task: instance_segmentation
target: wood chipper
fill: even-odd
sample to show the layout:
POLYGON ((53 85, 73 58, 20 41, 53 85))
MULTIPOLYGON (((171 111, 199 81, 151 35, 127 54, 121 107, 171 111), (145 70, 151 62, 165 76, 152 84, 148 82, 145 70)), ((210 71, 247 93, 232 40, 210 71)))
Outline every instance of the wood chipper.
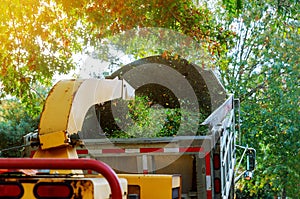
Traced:
MULTIPOLYGON (((206 70, 183 59, 171 57, 167 59, 160 56, 155 56, 142 59, 122 67, 106 79, 66 80, 58 82, 52 89, 47 98, 41 115, 37 137, 35 142, 38 146, 34 153, 33 158, 10 158, 0 159, 0 169, 4 169, 0 175, 0 198, 33 198, 44 199, 48 198, 73 199, 82 198, 109 199, 107 198, 119 199, 123 198, 134 199, 188 199, 233 198, 234 192, 235 142, 236 133, 235 125, 234 99, 232 94, 227 94, 212 70, 206 70), (118 132, 125 134, 127 129, 134 125, 134 121, 125 116, 130 111, 126 103, 119 103, 121 98, 128 100, 134 100, 135 96, 146 96, 149 101, 149 107, 155 109, 175 109, 184 110, 192 115, 187 114, 183 111, 179 112, 180 121, 172 136, 147 137, 141 132, 139 136, 111 137, 118 132)), ((157 128, 163 128, 169 122, 164 120, 157 128)))

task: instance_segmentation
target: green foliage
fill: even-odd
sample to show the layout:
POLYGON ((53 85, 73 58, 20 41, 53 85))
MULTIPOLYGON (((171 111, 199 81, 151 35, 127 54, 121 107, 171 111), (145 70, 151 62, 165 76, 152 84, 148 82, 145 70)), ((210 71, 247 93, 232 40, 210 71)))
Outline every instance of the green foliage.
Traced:
MULTIPOLYGON (((148 137, 148 138, 155 137, 167 137, 187 135, 204 135, 208 132, 206 127, 199 128, 197 132, 191 132, 191 128, 192 129, 199 126, 199 119, 201 123, 205 118, 204 114, 199 115, 189 110, 185 110, 178 108, 165 108, 158 105, 153 105, 151 101, 148 97, 144 96, 136 96, 135 100, 131 101, 128 105, 128 112, 126 115, 126 119, 130 118, 129 122, 125 126, 121 131, 116 131, 111 134, 111 137, 125 138, 148 137)), ((125 124, 122 122, 123 126, 125 124)), ((115 118, 117 120, 119 119, 115 118)))
MULTIPOLYGON (((240 197, 257 198, 266 198, 276 196, 296 198, 299 192, 299 182, 300 178, 299 167, 300 156, 299 149, 300 144, 298 139, 300 113, 299 106, 299 75, 299 47, 300 43, 299 36, 299 3, 295 1, 243 1, 243 9, 235 15, 231 13, 225 13, 226 18, 232 18, 225 22, 224 26, 231 30, 236 31, 236 47, 229 55, 231 60, 227 69, 221 69, 222 80, 230 92, 234 92, 236 96, 241 99, 242 132, 240 132, 242 144, 247 144, 257 149, 257 161, 258 165, 255 174, 254 179, 249 182, 243 181, 239 182, 237 186, 240 197), (282 3, 290 5, 283 8, 282 3), (287 10, 284 13, 282 9, 287 10)), ((224 16, 224 13, 220 12, 221 16, 224 16)))
MULTIPOLYGON (((81 0, 74 2, 62 0, 34 1, 4 0, 0 6, 0 60, 1 64, 0 68, 1 98, 8 94, 15 96, 22 100, 26 105, 39 101, 39 94, 36 89, 36 85, 50 86, 52 82, 52 78, 54 74, 65 74, 77 66, 73 59, 73 55, 79 52, 85 51, 91 47, 99 46, 104 38, 136 28, 151 27, 156 27, 172 29, 188 36, 198 41, 203 41, 206 45, 208 51, 217 56, 223 55, 227 50, 230 33, 222 28, 213 20, 211 11, 204 7, 196 7, 191 0, 148 0, 144 1, 136 0, 124 0, 114 1, 110 0, 98 1, 93 1, 81 0)), ((161 53, 165 51, 171 49, 164 49, 161 53)))
MULTIPOLYGON (((28 114, 23 106, 18 101, 14 100, 7 100, 2 102, 0 109, 1 110, 0 119, 0 134, 1 138, 0 149, 4 149, 17 146, 23 145, 22 136, 37 129, 38 118, 33 118, 28 114)), ((20 149, 5 151, 0 155, 6 157, 21 157, 21 147, 20 149)))
POLYGON ((222 2, 224 7, 228 12, 228 13, 233 15, 236 16, 238 15, 243 7, 243 0, 223 0, 222 2))

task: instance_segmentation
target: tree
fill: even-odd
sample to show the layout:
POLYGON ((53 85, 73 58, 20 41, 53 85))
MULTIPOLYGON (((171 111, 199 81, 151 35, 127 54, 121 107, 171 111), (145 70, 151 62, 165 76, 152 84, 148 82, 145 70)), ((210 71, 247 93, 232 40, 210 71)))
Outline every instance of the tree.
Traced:
POLYGON ((253 180, 247 183, 242 181, 243 185, 239 185, 243 189, 244 197, 249 196, 257 198, 277 196, 286 197, 296 197, 299 192, 299 163, 300 157, 299 148, 300 144, 297 138, 299 130, 299 58, 299 3, 295 1, 238 1, 238 5, 232 3, 236 1, 223 1, 227 11, 222 10, 218 13, 227 18, 224 25, 227 29, 237 31, 236 48, 228 54, 231 60, 227 68, 221 71, 223 81, 228 89, 241 99, 242 129, 241 135, 242 143, 250 145, 257 149, 257 168, 255 172, 256 176, 253 180))
MULTIPOLYGON (((2 102, 0 110, 1 110, 0 119, 0 137, 1 135, 0 151, 6 149, 23 145, 22 136, 26 135, 27 133, 32 132, 37 128, 38 118, 33 118, 28 114, 23 106, 16 100, 10 99, 11 100, 6 100, 2 102)), ((16 149, 4 151, 1 153, 1 157, 20 157, 22 148, 18 148, 16 149)))
MULTIPOLYGON (((135 0, 131 0, 127 1, 123 0, 117 1, 108 0, 100 1, 90 1, 82 0, 74 2, 70 1, 58 0, 23 1, 15 0, 11 1, 5 0, 0 5, 1 14, 0 27, 1 25, 0 33, 1 49, 0 58, 1 66, 0 70, 1 74, 0 78, 1 86, 1 97, 8 94, 16 96, 29 105, 33 104, 37 101, 42 104, 44 97, 36 90, 37 85, 51 86, 53 74, 63 74, 67 73, 72 69, 76 68, 76 63, 73 59, 73 55, 83 51, 91 46, 97 46, 103 38, 134 28, 153 27, 169 28, 183 33, 199 41, 205 40, 211 53, 221 55, 226 52, 228 40, 230 33, 221 29, 219 25, 212 20, 212 15, 208 9, 195 7, 192 1, 186 0, 149 0, 145 1, 135 0)), ((40 105, 35 113, 36 115, 41 110, 40 105)))

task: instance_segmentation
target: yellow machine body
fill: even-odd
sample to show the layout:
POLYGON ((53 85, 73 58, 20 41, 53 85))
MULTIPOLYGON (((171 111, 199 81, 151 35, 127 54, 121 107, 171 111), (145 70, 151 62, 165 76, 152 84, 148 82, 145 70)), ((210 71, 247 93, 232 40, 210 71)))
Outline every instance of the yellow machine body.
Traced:
MULTIPOLYGON (((31 199, 40 198, 36 195, 37 191, 36 188, 40 185, 54 186, 57 185, 67 185, 71 190, 72 196, 66 198, 74 199, 76 198, 87 199, 109 199, 111 194, 110 187, 108 183, 105 179, 100 177, 88 178, 79 178, 73 177, 75 178, 44 178, 40 179, 36 178, 29 178, 17 179, 11 178, 8 182, 19 182, 22 187, 23 191, 23 196, 19 199, 31 199)), ((128 194, 127 185, 127 181, 124 179, 120 179, 120 183, 123 191, 123 199, 127 199, 127 192, 128 194)), ((53 186, 53 192, 58 191, 53 186)))
POLYGON ((118 174, 119 178, 125 178, 128 182, 128 196, 144 199, 174 199, 181 198, 181 177, 178 175, 170 175, 148 174, 118 174))

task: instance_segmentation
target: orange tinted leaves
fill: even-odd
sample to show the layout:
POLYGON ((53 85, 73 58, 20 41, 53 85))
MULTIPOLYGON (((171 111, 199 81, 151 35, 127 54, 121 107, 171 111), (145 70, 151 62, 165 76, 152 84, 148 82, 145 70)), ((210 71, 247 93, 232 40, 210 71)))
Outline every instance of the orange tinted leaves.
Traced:
POLYGON ((6 76, 7 72, 7 65, 6 67, 4 63, 3 62, 1 70, 1 74, 2 76, 6 76))
POLYGON ((36 67, 36 65, 34 64, 32 64, 28 66, 29 70, 31 71, 35 71, 36 67))
POLYGON ((21 83, 24 83, 29 84, 31 80, 31 78, 27 77, 21 77, 20 80, 21 83))
POLYGON ((167 51, 165 50, 162 54, 162 56, 164 59, 168 59, 169 56, 167 51))
POLYGON ((48 31, 44 30, 46 31, 42 31, 40 34, 42 40, 45 41, 47 40, 49 35, 48 31))
POLYGON ((69 47, 70 41, 69 39, 65 38, 63 38, 63 45, 65 48, 69 47))
POLYGON ((36 68, 35 61, 36 58, 35 55, 31 55, 28 59, 27 64, 25 65, 27 65, 29 70, 31 71, 35 71, 36 68))
POLYGON ((174 56, 174 60, 178 60, 179 59, 179 55, 176 53, 174 56))

